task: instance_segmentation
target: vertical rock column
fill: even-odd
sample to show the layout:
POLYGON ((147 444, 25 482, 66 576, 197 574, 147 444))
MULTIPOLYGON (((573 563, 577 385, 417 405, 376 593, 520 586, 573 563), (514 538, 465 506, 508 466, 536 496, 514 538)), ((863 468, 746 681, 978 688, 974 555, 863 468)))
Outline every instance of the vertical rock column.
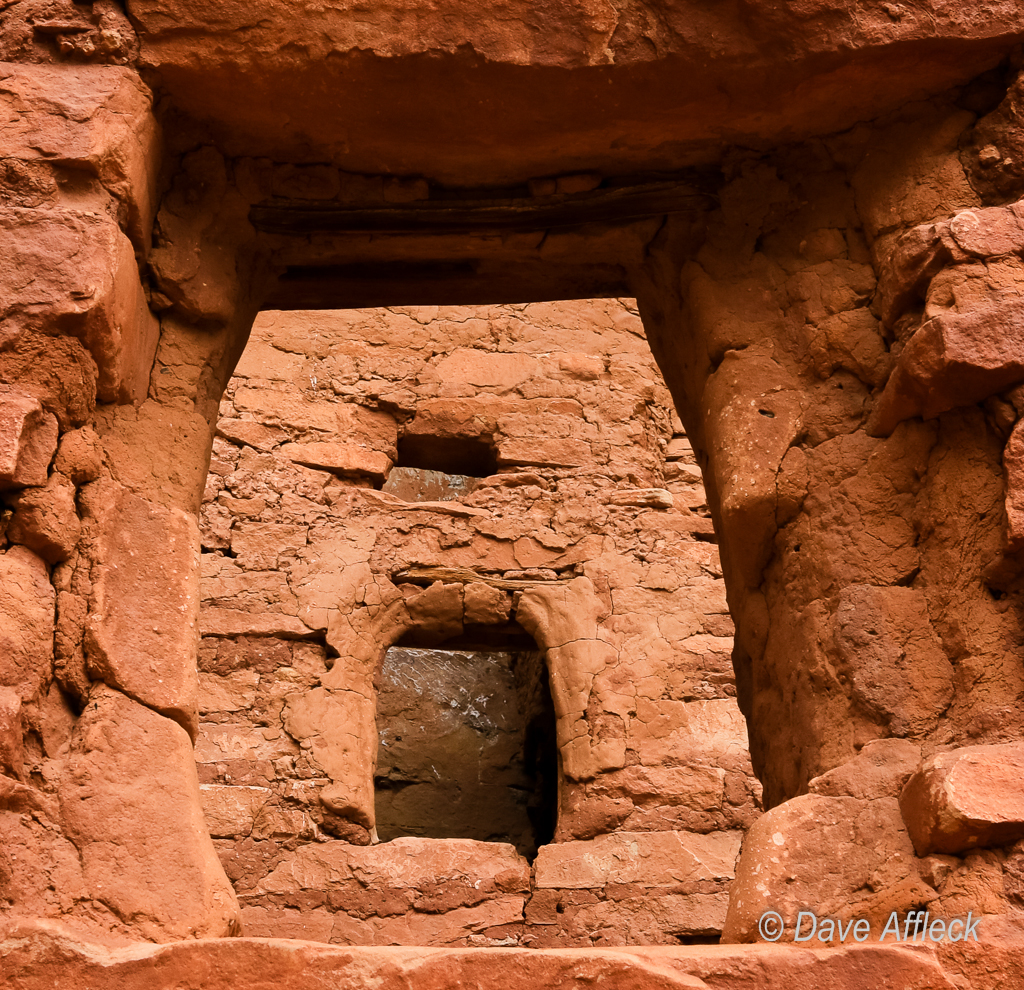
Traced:
MULTIPOLYGON (((151 310, 139 266, 158 261, 151 244, 161 151, 151 94, 132 70, 112 66, 0 65, 0 185, 0 495, 6 508, 0 515, 0 832, 11 868, 5 872, 6 915, 60 918, 96 930, 155 940, 224 935, 237 931, 238 906, 203 822, 191 737, 195 735, 199 545, 195 517, 206 468, 220 368, 231 364, 236 323, 194 334, 179 320, 159 320, 151 310)), ((233 304, 230 317, 242 325, 252 314, 233 304)))
POLYGON ((703 469, 737 633, 734 654, 739 700, 748 721, 752 758, 772 810, 758 826, 763 834, 799 850, 801 861, 846 863, 850 875, 813 871, 812 887, 786 886, 790 860, 752 842, 741 860, 727 938, 751 939, 761 910, 805 902, 845 904, 869 881, 885 911, 927 903, 938 895, 914 854, 896 800, 923 749, 1019 737, 1019 619, 1000 603, 990 573, 1005 546, 999 412, 1013 411, 1011 401, 984 410, 974 403, 1020 379, 1013 369, 978 391, 978 374, 967 368, 955 398, 947 388, 923 399, 928 383, 914 361, 946 326, 1002 327, 965 314, 1002 309, 1019 260, 986 269, 947 244, 935 223, 979 203, 957 151, 974 116, 960 109, 921 105, 891 126, 860 129, 769 163, 761 160, 733 168, 701 245, 671 224, 656 243, 639 302, 652 344, 703 469), (879 873, 852 855, 861 840, 852 832, 846 849, 843 826, 870 818, 899 853, 879 873), (839 768, 874 765, 896 743, 916 754, 887 773, 839 768), (939 274, 957 256, 957 275, 939 274))
POLYGON ((552 698, 555 707, 557 740, 565 776, 575 781, 591 778, 604 770, 622 767, 625 753, 625 738, 603 738, 596 728, 589 725, 585 717, 596 677, 618 661, 618 651, 598 637, 598 621, 607 610, 587 577, 580 577, 563 587, 532 589, 521 594, 516 618, 546 652, 552 698))

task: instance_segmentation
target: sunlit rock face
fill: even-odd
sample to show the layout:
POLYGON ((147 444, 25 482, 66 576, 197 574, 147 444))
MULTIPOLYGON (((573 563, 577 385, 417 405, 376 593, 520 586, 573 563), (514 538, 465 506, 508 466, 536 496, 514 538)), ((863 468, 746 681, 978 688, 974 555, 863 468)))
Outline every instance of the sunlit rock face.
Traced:
POLYGON ((18 986, 206 982, 412 984, 802 985, 1013 985, 1020 982, 1021 828, 1019 773, 1024 516, 1021 325, 1024 136, 1020 4, 810 2, 607 6, 558 0, 481 11, 479 4, 207 3, 19 0, 0 11, 0 974, 18 986), (705 941, 761 942, 763 912, 777 911, 786 941, 808 905, 848 926, 893 917, 974 918, 982 938, 909 954, 896 944, 694 948, 705 941), (453 651, 421 691, 388 651, 453 651), (413 726, 433 743, 412 749, 413 726))

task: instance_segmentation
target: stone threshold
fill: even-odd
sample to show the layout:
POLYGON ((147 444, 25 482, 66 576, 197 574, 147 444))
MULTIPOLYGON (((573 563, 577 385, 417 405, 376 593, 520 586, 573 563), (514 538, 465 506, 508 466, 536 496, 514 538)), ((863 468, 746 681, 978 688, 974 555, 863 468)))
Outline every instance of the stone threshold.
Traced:
POLYGON ((1023 940, 1019 931, 1003 931, 1000 938, 950 952, 929 947, 869 944, 831 949, 769 944, 597 949, 540 949, 388 947, 342 947, 298 940, 241 938, 186 941, 167 944, 94 942, 57 923, 37 922, 11 929, 0 945, 0 984, 26 990, 71 986, 108 990, 143 987, 147 990, 348 990, 406 990, 410 985, 422 990, 503 988, 513 986, 520 990, 598 985, 604 990, 804 990, 815 988, 912 987, 954 990, 968 974, 973 989, 1007 985, 987 979, 994 974, 1021 976, 1023 940))

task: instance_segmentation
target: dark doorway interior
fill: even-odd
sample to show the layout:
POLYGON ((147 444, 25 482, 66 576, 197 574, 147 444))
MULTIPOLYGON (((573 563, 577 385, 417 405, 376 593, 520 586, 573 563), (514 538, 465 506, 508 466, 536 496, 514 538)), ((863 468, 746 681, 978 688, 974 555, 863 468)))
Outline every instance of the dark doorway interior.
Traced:
POLYGON ((375 775, 377 832, 382 841, 409 835, 438 838, 468 838, 511 843, 530 860, 539 846, 551 842, 556 824, 558 767, 554 713, 542 651, 523 647, 523 635, 462 646, 447 644, 438 649, 399 644, 388 651, 383 665, 377 702, 378 757, 375 775))
POLYGON ((494 446, 486 440, 466 437, 449 437, 414 434, 401 437, 397 443, 398 455, 397 466, 415 468, 477 478, 482 478, 496 473, 498 468, 494 446))

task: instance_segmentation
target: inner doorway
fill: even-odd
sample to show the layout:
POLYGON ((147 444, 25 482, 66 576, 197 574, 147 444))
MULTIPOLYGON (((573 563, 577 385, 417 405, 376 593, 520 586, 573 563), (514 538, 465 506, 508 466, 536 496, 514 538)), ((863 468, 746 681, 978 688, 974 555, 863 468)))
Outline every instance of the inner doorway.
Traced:
POLYGON ((426 647, 400 644, 388 649, 381 671, 377 699, 378 753, 374 778, 377 833, 382 842, 405 835, 436 838, 462 838, 511 843, 528 859, 553 838, 557 816, 558 766, 554 711, 542 652, 524 632, 464 646, 426 647))

